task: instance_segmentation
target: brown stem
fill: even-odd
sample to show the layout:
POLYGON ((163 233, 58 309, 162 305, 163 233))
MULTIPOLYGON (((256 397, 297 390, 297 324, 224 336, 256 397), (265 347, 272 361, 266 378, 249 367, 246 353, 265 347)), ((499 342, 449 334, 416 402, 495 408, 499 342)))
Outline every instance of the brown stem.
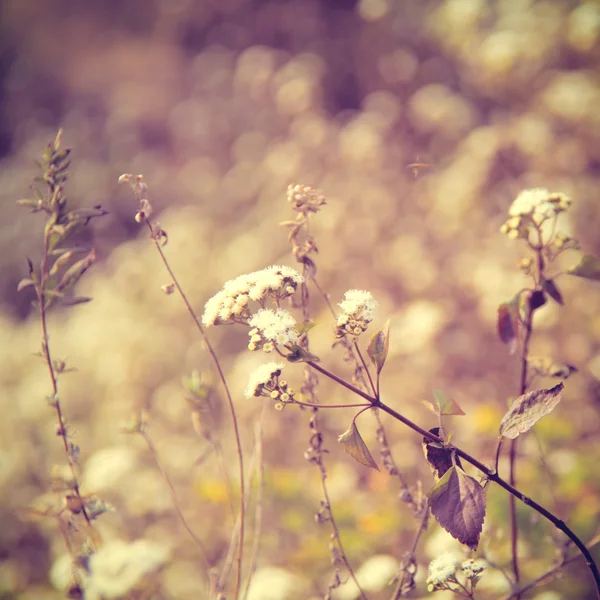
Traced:
POLYGON ((88 527, 93 527, 80 491, 75 464, 69 445, 67 434, 67 428, 62 411, 60 400, 58 394, 58 384, 57 377, 51 355, 49 342, 49 338, 47 324, 46 295, 45 290, 48 277, 48 261, 50 246, 50 234, 47 230, 44 236, 44 252, 41 264, 41 278, 38 296, 40 311, 40 316, 42 331, 42 345, 45 361, 47 365, 51 381, 53 395, 52 402, 55 409, 58 423, 57 433, 62 439, 64 449, 72 476, 72 490, 76 497, 77 501, 88 527))
POLYGON ((240 525, 238 546, 235 590, 234 599, 239 596, 241 581, 245 523, 245 485, 243 456, 239 426, 232 397, 224 374, 217 356, 201 324, 169 264, 160 244, 160 240, 155 238, 155 230, 150 222, 146 221, 156 248, 166 269, 169 274, 193 321, 201 335, 211 356, 226 395, 233 424, 238 460, 240 487, 240 525))
POLYGON ((201 557, 206 568, 210 566, 208 561, 206 548, 202 542, 197 536, 191 528, 182 512, 178 498, 172 482, 168 474, 159 459, 157 450, 152 440, 146 431, 141 427, 139 432, 145 441, 159 471, 169 490, 173 506, 180 521, 191 538, 200 550, 201 557))

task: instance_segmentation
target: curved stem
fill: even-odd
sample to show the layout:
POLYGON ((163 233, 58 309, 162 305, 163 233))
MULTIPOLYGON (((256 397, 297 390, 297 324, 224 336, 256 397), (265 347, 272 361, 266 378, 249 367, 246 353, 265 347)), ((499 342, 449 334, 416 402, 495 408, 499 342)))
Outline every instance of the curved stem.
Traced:
POLYGON ((240 487, 240 523, 237 559, 236 580, 234 598, 239 596, 241 583, 245 520, 245 484, 243 456, 239 426, 232 397, 223 371, 217 356, 200 322, 177 279, 160 245, 160 240, 155 237, 155 230, 149 221, 146 221, 156 248, 166 269, 169 274, 193 321, 201 335, 206 345, 226 394, 234 430, 238 460, 240 487))

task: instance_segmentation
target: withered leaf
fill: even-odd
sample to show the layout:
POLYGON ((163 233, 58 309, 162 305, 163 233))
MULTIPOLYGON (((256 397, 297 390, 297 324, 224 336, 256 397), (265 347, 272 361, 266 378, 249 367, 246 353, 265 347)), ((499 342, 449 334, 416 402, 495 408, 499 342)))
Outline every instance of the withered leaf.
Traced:
POLYGON ((468 475, 459 466, 452 466, 428 493, 429 501, 432 513, 443 528, 456 539, 475 551, 478 545, 484 521, 486 509, 486 499, 484 490, 474 478, 468 475))
POLYGON ((360 463, 368 467, 380 470, 363 440, 358 430, 354 421, 353 421, 348 430, 338 437, 338 442, 343 445, 347 453, 360 463))
POLYGON ((500 435, 510 439, 515 439, 519 435, 528 431, 543 417, 552 412, 561 399, 564 386, 562 382, 550 389, 537 389, 520 396, 514 401, 510 409, 504 416, 500 425, 500 435))

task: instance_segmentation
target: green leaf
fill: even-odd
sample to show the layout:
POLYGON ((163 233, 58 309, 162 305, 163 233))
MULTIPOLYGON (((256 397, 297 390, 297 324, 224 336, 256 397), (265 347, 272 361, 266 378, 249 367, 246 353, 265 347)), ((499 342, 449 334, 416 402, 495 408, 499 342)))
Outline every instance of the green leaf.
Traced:
POLYGON ((473 550, 477 549, 484 521, 486 509, 486 499, 484 491, 479 482, 465 473, 460 467, 453 465, 428 493, 429 502, 432 513, 443 528, 453 537, 473 550))
POLYGON ((362 438, 358 430, 354 421, 353 421, 348 430, 338 437, 338 442, 343 445, 347 453, 360 463, 365 466, 379 470, 377 465, 362 438))
POLYGON ((460 407, 457 403, 446 395, 443 391, 439 389, 434 389, 434 395, 435 403, 439 411, 438 414, 443 415, 454 415, 456 416, 465 415, 464 411, 460 407))
POLYGON ((591 280, 600 281, 600 260, 593 256, 589 255, 584 255, 578 264, 568 269, 567 273, 576 276, 591 280))
POLYGON ((296 324, 293 329, 301 336, 309 331, 317 325, 317 323, 309 321, 310 322, 305 322, 296 324))
POLYGON ((513 403, 510 409, 504 416, 500 425, 500 435, 510 439, 515 439, 519 435, 528 431, 543 417, 552 412, 561 399, 564 385, 561 383, 550 389, 537 389, 518 397, 513 403))
POLYGON ((300 362, 318 362, 320 361, 319 357, 311 353, 305 349, 298 345, 295 344, 290 346, 290 353, 286 357, 288 361, 293 363, 300 362))
POLYGON ((552 279, 543 279, 542 282, 543 289, 547 292, 548 295, 560 305, 564 305, 563 297, 560 291, 552 279))
POLYGON ((378 375, 380 373, 386 361, 389 349, 389 336, 390 322, 388 320, 382 329, 379 330, 374 333, 370 340, 367 350, 368 355, 376 367, 378 375))

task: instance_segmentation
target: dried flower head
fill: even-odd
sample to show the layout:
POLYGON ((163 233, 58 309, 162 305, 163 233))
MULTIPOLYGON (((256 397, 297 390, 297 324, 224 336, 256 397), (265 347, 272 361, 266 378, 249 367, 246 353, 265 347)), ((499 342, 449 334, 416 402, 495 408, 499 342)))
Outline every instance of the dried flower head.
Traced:
POLYGON ((309 186, 297 184, 293 185, 289 184, 287 192, 287 198, 294 210, 305 215, 309 212, 317 212, 322 205, 326 204, 326 197, 318 191, 309 186))
POLYGON ((295 328, 297 324, 293 316, 287 311, 283 309, 272 310, 266 309, 259 310, 250 320, 249 324, 251 328, 249 332, 250 340, 248 348, 251 350, 257 350, 262 348, 265 352, 270 352, 277 346, 283 347, 284 346, 297 343, 299 335, 295 328))
POLYGON ((377 303, 370 292, 362 290, 348 290, 344 296, 344 300, 338 305, 342 308, 343 312, 337 319, 335 336, 339 338, 349 335, 356 338, 367 329, 368 325, 374 318, 377 303))
POLYGON ((207 301, 202 319, 204 326, 218 325, 228 322, 234 322, 247 323, 251 316, 249 305, 250 300, 258 302, 263 306, 269 298, 277 303, 281 300, 294 294, 298 286, 304 279, 298 272, 288 266, 271 266, 262 270, 240 276, 230 281, 226 282, 221 291, 207 301))

